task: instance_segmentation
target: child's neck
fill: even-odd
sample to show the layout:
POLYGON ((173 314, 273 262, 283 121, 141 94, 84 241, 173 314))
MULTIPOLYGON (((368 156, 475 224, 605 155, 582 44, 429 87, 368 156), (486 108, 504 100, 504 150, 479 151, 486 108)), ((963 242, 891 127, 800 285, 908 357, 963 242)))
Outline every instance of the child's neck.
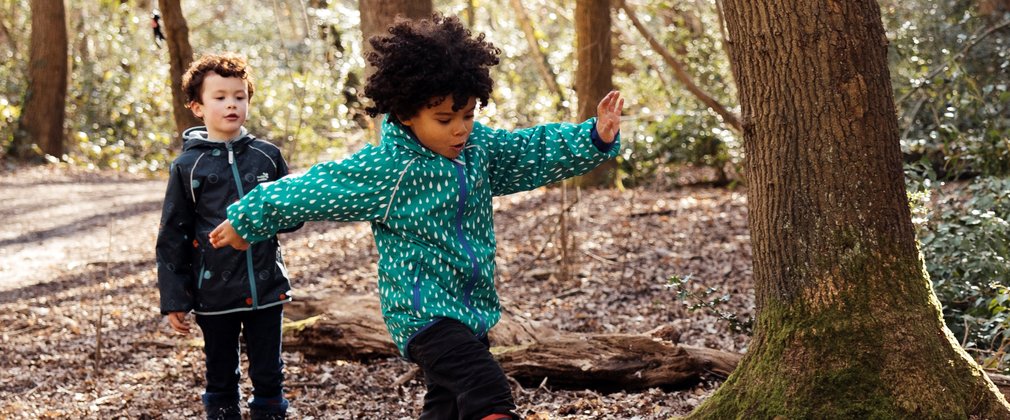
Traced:
POLYGON ((218 138, 221 137, 226 137, 224 136, 217 136, 209 131, 207 133, 207 141, 223 143, 228 143, 239 139, 245 136, 248 132, 243 125, 240 129, 237 134, 228 138, 218 138))

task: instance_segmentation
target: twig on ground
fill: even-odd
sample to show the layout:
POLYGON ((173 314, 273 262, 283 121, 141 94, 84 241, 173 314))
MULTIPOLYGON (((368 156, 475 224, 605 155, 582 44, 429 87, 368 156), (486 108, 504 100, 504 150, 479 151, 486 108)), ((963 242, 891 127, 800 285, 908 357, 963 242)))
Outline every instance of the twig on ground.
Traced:
POLYGON ((581 287, 577 287, 560 293, 555 296, 555 298, 560 299, 576 294, 582 292, 582 288, 581 287))
POLYGON ((506 375, 507 379, 512 386, 515 390, 522 394, 524 394, 528 392, 523 387, 516 379, 511 376, 506 375))
POLYGON ((284 386, 293 387, 313 388, 317 388, 326 387, 332 385, 330 382, 325 381, 323 382, 285 382, 284 386))
POLYGON ((616 261, 599 256, 584 250, 580 250, 580 252, 596 260, 606 264, 610 264, 612 265, 617 264, 617 261, 616 261))
POLYGON ((671 209, 667 209, 669 210, 652 211, 636 213, 633 213, 628 216, 631 218, 636 218, 652 216, 666 216, 675 213, 675 210, 671 209))
POLYGON ((404 385, 415 377, 416 377, 420 370, 417 366, 413 366, 409 371, 402 375, 393 383, 393 387, 398 388, 404 385))
POLYGON ((546 384, 548 380, 548 377, 545 376, 544 378, 537 388, 539 390, 544 390, 550 392, 550 390, 546 388, 546 384))

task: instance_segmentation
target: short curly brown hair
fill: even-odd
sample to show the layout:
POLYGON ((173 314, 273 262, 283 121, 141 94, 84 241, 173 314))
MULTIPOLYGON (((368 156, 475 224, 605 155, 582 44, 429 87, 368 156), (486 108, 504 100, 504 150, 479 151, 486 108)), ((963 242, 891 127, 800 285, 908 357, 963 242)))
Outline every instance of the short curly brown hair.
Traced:
POLYGON ((410 20, 399 18, 388 30, 388 35, 372 36, 369 41, 374 50, 366 58, 377 70, 370 76, 364 89, 364 94, 375 104, 365 109, 371 117, 387 112, 396 122, 401 118, 412 118, 422 107, 436 105, 429 102, 433 99, 451 95, 453 100, 453 110, 457 111, 466 105, 471 97, 479 98, 481 106, 486 106, 493 87, 489 68, 499 63, 500 50, 486 40, 483 33, 474 36, 455 16, 446 17, 436 13, 430 19, 410 20))
POLYGON ((253 79, 249 71, 249 67, 246 61, 242 56, 231 53, 219 54, 212 54, 205 55, 191 63, 182 78, 182 88, 187 97, 187 103, 195 102, 202 103, 201 95, 203 83, 207 74, 212 72, 224 77, 236 77, 245 81, 248 89, 249 98, 252 98, 254 91, 253 79))

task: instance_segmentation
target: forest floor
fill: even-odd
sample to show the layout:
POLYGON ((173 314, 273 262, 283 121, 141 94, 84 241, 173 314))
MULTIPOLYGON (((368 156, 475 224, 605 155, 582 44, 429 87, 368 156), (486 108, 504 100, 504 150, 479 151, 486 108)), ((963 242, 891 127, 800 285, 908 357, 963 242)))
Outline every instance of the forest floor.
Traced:
MULTIPOLYGON (((0 361, 0 418, 120 418, 175 419, 200 417, 204 368, 201 335, 182 336, 173 333, 159 314, 154 251, 165 181, 111 173, 84 172, 46 167, 0 172, 0 361)), ((687 285, 698 294, 710 288, 729 297, 723 308, 745 318, 754 313, 751 259, 744 192, 721 189, 693 188, 582 191, 569 216, 574 244, 570 280, 559 277, 558 226, 562 189, 542 189, 495 199, 498 246, 497 286, 504 305, 561 331, 600 333, 642 333, 662 325, 675 327, 680 343, 743 353, 749 340, 712 313, 687 310, 667 281, 673 276, 692 279, 687 285)), ((283 353, 291 419, 381 419, 416 418, 424 392, 423 380, 416 378, 399 387, 393 384, 412 367, 399 357, 368 362, 311 360, 297 352, 283 353)), ((311 223, 299 231, 281 237, 296 296, 330 293, 376 293, 376 251, 366 223, 311 223)), ((520 413, 527 419, 663 419, 686 414, 712 393, 720 378, 706 378, 690 389, 608 393, 555 389, 549 380, 535 388, 514 388, 520 413)), ((243 395, 250 395, 250 384, 244 376, 243 395)))

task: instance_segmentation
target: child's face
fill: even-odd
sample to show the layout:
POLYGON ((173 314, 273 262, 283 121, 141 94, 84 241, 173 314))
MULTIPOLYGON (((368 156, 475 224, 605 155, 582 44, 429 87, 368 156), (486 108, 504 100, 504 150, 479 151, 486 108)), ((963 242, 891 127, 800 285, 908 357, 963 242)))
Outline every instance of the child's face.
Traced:
POLYGON ((249 99, 247 83, 242 79, 237 77, 223 77, 214 72, 206 74, 202 86, 201 99, 202 103, 194 101, 190 105, 193 112, 196 116, 203 119, 211 138, 222 140, 230 139, 238 135, 247 117, 249 99))
POLYGON ((476 97, 471 97, 465 106, 457 111, 453 111, 453 100, 451 96, 439 98, 433 98, 429 103, 439 102, 437 106, 424 107, 414 116, 408 119, 401 119, 402 123, 410 128, 423 145, 434 152, 449 159, 454 159, 460 155, 473 128, 476 103, 476 97))

